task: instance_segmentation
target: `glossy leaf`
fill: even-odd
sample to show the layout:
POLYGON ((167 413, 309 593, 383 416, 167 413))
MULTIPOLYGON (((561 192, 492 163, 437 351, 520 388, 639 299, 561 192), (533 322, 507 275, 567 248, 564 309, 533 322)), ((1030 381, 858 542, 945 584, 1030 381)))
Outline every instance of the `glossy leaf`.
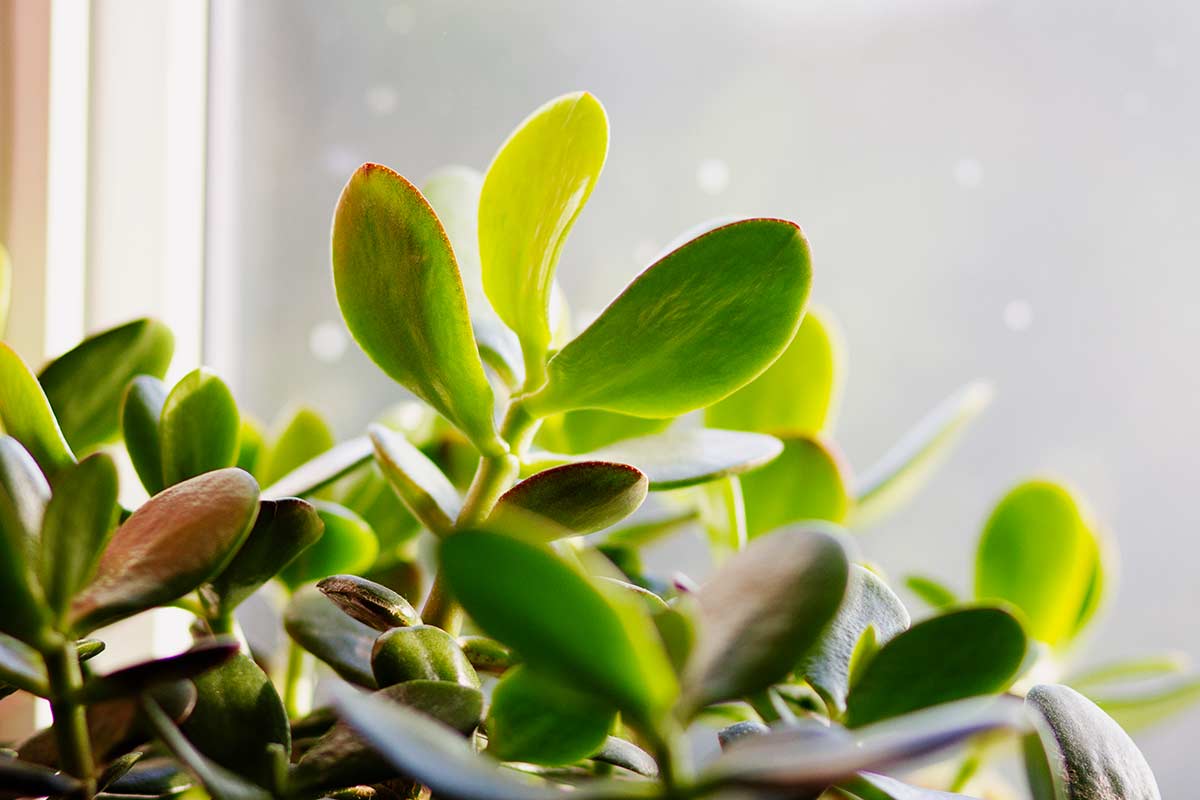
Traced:
POLYGON ((264 486, 270 486, 294 470, 334 447, 335 438, 327 422, 313 408, 301 407, 296 409, 279 424, 272 436, 270 446, 265 449, 258 466, 257 477, 264 486))
POLYGON ((501 674, 516 663, 517 659, 513 655, 511 650, 504 645, 487 637, 475 635, 458 636, 458 641, 471 664, 479 672, 486 672, 501 674))
POLYGON ((238 655, 239 647, 237 640, 231 637, 214 637, 199 641, 189 649, 179 654, 140 663, 105 674, 88 677, 80 696, 81 701, 90 704, 143 693, 147 688, 160 684, 195 678, 210 670, 223 664, 238 655))
POLYGON ((418 625, 410 627, 395 628, 380 635, 372 647, 371 662, 377 685, 384 687, 413 680, 429 680, 455 682, 473 688, 480 687, 479 678, 457 641, 443 629, 427 625, 418 625))
POLYGON ((303 584, 335 574, 365 571, 374 561, 378 550, 378 541, 370 525, 355 513, 337 504, 315 500, 311 502, 323 525, 323 533, 317 541, 300 552, 279 574, 282 581, 293 590, 303 584))
POLYGON ((174 337, 166 326, 154 319, 139 319, 88 337, 75 347, 49 363, 39 374, 39 379, 67 441, 74 450, 84 452, 114 439, 120 430, 120 409, 122 397, 129 382, 140 374, 162 379, 170 363, 174 350, 174 337))
POLYGON ((461 276, 447 236, 429 204, 411 183, 385 167, 368 163, 357 170, 343 190, 335 212, 332 249, 333 273, 338 302, 348 327, 355 340, 383 371, 427 402, 459 428, 484 454, 497 456, 507 452, 493 421, 493 394, 485 376, 471 328, 461 276))
POLYGON ((719 228, 688 243, 647 269, 617 297, 585 331, 568 343, 549 361, 547 384, 526 399, 526 408, 537 417, 573 409, 596 408, 648 417, 677 416, 720 400, 761 374, 791 342, 803 316, 811 279, 807 244, 796 225, 782 220, 752 219, 719 228))
POLYGON ((625 464, 602 461, 583 461, 552 468, 535 474, 517 484, 500 497, 492 514, 493 521, 503 526, 507 520, 518 526, 524 516, 532 514, 547 519, 567 532, 580 535, 602 530, 629 516, 641 505, 648 491, 648 479, 641 471, 625 464))
POLYGON ((1099 544, 1081 502, 1065 487, 1046 481, 1031 481, 1015 487, 996 506, 986 524, 977 551, 975 581, 976 597, 983 599, 1001 599, 1024 611, 1031 637, 1053 646, 1067 643, 1078 630, 1083 609, 1087 606, 1094 573, 1100 554, 1099 544))
POLYGON ((631 599, 606 591, 544 547, 496 533, 470 529, 446 538, 441 545, 441 567, 457 599, 485 633, 513 647, 526 663, 549 674, 569 680, 575 686, 608 698, 637 721, 653 725, 675 699, 676 687, 671 668, 648 617, 631 599))
POLYGON ((916 493, 936 468, 949 454, 967 427, 990 403, 993 393, 991 384, 976 382, 963 387, 940 404, 924 417, 873 465, 860 475, 854 491, 856 504, 855 521, 861 525, 878 519, 916 493))
POLYGON ((207 473, 175 485, 150 499, 119 527, 101 557, 93 581, 74 599, 69 618, 74 629, 82 634, 153 607, 166 604, 195 589, 221 570, 245 540, 258 513, 258 486, 247 473, 233 468, 207 473))
MULTIPOLYGON (((397 771, 367 743, 345 722, 339 722, 305 753, 290 776, 289 785, 292 792, 314 796, 318 793, 342 787, 387 781, 396 777, 397 771)), ((373 695, 381 703, 403 706, 408 713, 416 712, 437 721, 462 734, 470 734, 480 722, 483 706, 483 697, 480 690, 446 682, 417 680, 381 689, 373 695)))
POLYGON ((19 442, 29 453, 48 477, 76 462, 74 456, 66 441, 40 384, 27 366, 7 343, 0 342, 0 421, 4 432, 19 442))
POLYGON ((1030 690, 1026 697, 1026 705, 1034 713, 1036 734, 1028 737, 1025 748, 1027 768, 1035 800, 1107 800, 1112 797, 1127 800, 1160 800, 1161 796, 1152 771, 1135 744, 1117 724, 1094 704, 1067 686, 1039 685, 1030 690))
POLYGON ((820 437, 783 437, 783 450, 780 456, 764 467, 742 477, 741 482, 746 511, 747 534, 752 538, 781 527, 804 520, 819 520, 840 523, 846 519, 852 504, 848 490, 847 470, 843 458, 832 443, 820 437))
POLYGON ((46 508, 41 531, 41 546, 39 562, 39 578, 46 600, 53 614, 60 617, 67 611, 75 594, 91 579, 101 555, 115 527, 118 484, 116 468, 111 458, 103 453, 96 453, 59 473, 54 480, 53 494, 46 508))
POLYGON ((570 765, 593 754, 603 746, 616 718, 616 709, 608 703, 573 689, 570 685, 539 674, 525 667, 518 667, 507 672, 494 688, 486 724, 488 735, 488 753, 501 760, 547 765, 570 765))
POLYGON ((126 389, 120 409, 122 434, 130 460, 142 484, 149 494, 156 494, 165 488, 163 472, 159 423, 168 393, 166 386, 160 379, 143 374, 133 379, 126 389))
POLYGON ((861 637, 870 627, 877 645, 882 645, 909 627, 910 617, 902 602, 878 576, 857 564, 851 564, 845 598, 835 617, 818 641, 799 663, 795 671, 816 690, 835 713, 843 713, 851 681, 851 661, 861 637))
POLYGON ((259 588, 270 580, 322 537, 324 530, 324 523, 318 512, 310 503, 294 498, 273 501, 260 501, 258 514, 250 533, 227 566, 202 589, 202 594, 218 616, 227 616, 259 588))
POLYGON ((627 439, 653 435, 663 431, 675 421, 671 418, 652 419, 593 409, 581 409, 553 415, 545 419, 534 441, 536 446, 552 452, 574 455, 586 454, 627 439))
POLYGON ((838 409, 843 381, 844 359, 841 334, 829 312, 814 308, 808 310, 792 342, 778 359, 756 379, 733 394, 706 409, 705 420, 710 427, 794 435, 814 435, 831 429, 838 409))
POLYGON ((352 683, 372 689, 377 688, 371 665, 371 652, 378 632, 345 614, 315 587, 305 586, 295 593, 286 607, 283 618, 284 627, 289 636, 303 648, 329 666, 342 678, 352 683))
POLYGON ((846 593, 849 567, 841 542, 825 531, 798 529, 785 529, 763 537, 726 561, 694 596, 699 606, 699 638, 688 667, 685 705, 693 713, 711 703, 740 698, 762 690, 783 679, 814 644, 836 612, 846 593))
POLYGON ((404 597, 384 586, 361 577, 350 575, 335 575, 321 580, 316 588, 349 616, 379 631, 386 631, 394 628, 421 625, 420 615, 404 597))
POLYGON ((714 480, 755 469, 777 457, 782 450, 782 444, 773 437, 760 434, 710 429, 684 429, 680 428, 654 435, 628 439, 590 453, 585 459, 551 454, 533 456, 528 463, 534 472, 577 460, 599 460, 630 464, 646 474, 652 491, 680 488, 714 480))
POLYGON ((38 550, 38 537, 50 491, 38 465, 18 441, 8 435, 0 438, 0 587, 0 631, 35 646, 41 643, 50 623, 41 588, 36 579, 34 566, 38 550))
POLYGON ((239 414, 233 395, 223 381, 208 369, 200 368, 186 375, 169 393, 164 403, 159 426, 164 484, 170 486, 204 473, 233 466, 238 456, 239 414))
POLYGON ((402 435, 380 425, 372 425, 368 432, 374 448, 376 461, 384 475, 409 511, 431 530, 441 535, 449 533, 461 510, 462 502, 458 492, 438 467, 402 435))
POLYGON ((923 621, 892 638, 867 664, 849 693, 846 712, 846 725, 857 727, 928 707, 966 698, 1003 691, 1015 678, 1026 656, 1027 642, 1020 622, 1005 609, 986 607, 974 607, 951 611, 923 621))
POLYGON ((541 365, 551 340, 550 301, 555 269, 567 237, 597 181, 608 153, 608 122, 602 105, 589 93, 574 93, 551 100, 523 121, 502 146, 487 170, 479 201, 479 250, 484 288, 498 316, 518 335, 527 364, 541 365))
POLYGON ((0 790, 5 796, 18 797, 25 796, 34 797, 62 795, 67 796, 80 790, 82 785, 75 779, 68 775, 39 765, 27 763, 14 758, 0 758, 0 790))
POLYGON ((956 593, 944 584, 926 576, 912 575, 905 579, 905 586, 933 609, 944 609, 959 604, 959 599, 956 593))
POLYGON ((288 497, 300 497, 308 495, 334 482, 370 460, 373 452, 370 440, 365 435, 340 443, 293 470, 262 491, 264 499, 276 500, 288 497))

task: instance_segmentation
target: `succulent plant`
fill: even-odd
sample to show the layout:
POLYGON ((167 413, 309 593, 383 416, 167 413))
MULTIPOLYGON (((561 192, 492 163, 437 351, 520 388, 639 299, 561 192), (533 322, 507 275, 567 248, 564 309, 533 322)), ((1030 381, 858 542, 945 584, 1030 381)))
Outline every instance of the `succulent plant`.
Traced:
POLYGON ((933 610, 916 621, 877 567, 865 561, 849 531, 906 500, 991 396, 987 385, 971 383, 948 399, 856 479, 833 438, 844 358, 834 316, 809 306, 810 250, 796 223, 763 217, 700 226, 647 268, 582 331, 573 330, 554 277, 566 239, 599 177, 608 151, 608 118, 589 93, 555 98, 518 125, 484 175, 462 167, 438 172, 422 190, 387 167, 367 163, 351 176, 333 213, 332 280, 348 330, 369 358, 417 399, 382 413, 362 435, 339 443, 317 411, 294 408, 269 429, 240 412, 231 388, 206 368, 166 385, 173 337, 160 323, 142 319, 90 337, 35 375, 9 346, 0 344, 0 570, 0 690, 48 698, 54 721, 0 758, 0 789, 10 796, 169 797, 190 788, 221 800, 393 797, 498 800, 573 798, 810 797, 911 800, 966 796, 1008 737, 1019 743, 1036 800, 1159 798, 1152 771, 1115 719, 1144 725, 1200 696, 1200 684, 1174 659, 1156 656, 1072 673, 1069 656, 1106 598, 1113 551, 1074 491, 1044 478, 1023 483, 1003 496, 981 530, 972 598, 926 575, 905 582, 933 610), (164 605, 191 613, 192 648, 108 673, 91 668, 107 625, 164 605), (643 550, 686 527, 704 532, 715 569, 703 581, 646 567, 643 550), (288 652, 242 635, 238 607, 271 583, 288 652), (933 758, 957 765, 935 789, 902 782, 889 775, 933 758), (116 462, 127 457, 148 499, 123 508, 116 462))

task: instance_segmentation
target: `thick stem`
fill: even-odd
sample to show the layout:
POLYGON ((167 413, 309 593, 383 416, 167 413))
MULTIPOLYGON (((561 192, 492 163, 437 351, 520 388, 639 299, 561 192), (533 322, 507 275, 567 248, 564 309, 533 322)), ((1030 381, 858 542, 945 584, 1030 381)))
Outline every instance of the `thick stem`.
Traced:
POLYGON ((76 646, 72 641, 65 639, 43 652, 51 693, 50 703, 53 716, 53 726, 62 768, 83 783, 82 797, 89 798, 95 794, 94 764, 85 710, 77 698, 83 682, 76 646))

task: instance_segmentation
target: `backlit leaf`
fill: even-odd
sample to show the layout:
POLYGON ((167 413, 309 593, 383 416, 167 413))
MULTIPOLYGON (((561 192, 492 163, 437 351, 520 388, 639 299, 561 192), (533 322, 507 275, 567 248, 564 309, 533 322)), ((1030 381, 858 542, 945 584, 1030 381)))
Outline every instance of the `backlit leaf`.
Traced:
POLYGON ((300 497, 308 495, 334 482, 370 460, 373 452, 370 440, 364 436, 348 440, 337 445, 296 468, 262 491, 264 499, 276 500, 288 497, 300 497))
POLYGON ((205 368, 199 368, 185 376, 169 393, 164 403, 159 425, 164 482, 168 487, 204 473, 233 466, 238 456, 239 414, 233 395, 221 379, 205 368))
POLYGON ((959 599, 956 593, 946 585, 929 577, 918 575, 911 575, 905 579, 905 586, 933 609, 941 609, 950 607, 959 603, 959 599))
POLYGON ((41 386, 27 366, 7 343, 0 342, 0 421, 4 432, 22 444, 48 477, 74 463, 75 458, 65 439, 41 386))
POLYGON ((852 504, 848 491, 847 469, 841 455, 832 443, 821 437, 783 437, 783 452, 769 464, 742 477, 742 490, 746 508, 747 533, 752 538, 780 527, 804 520, 821 520, 838 523, 845 521, 852 504))
POLYGON ((51 491, 38 465, 17 440, 3 435, 0 439, 0 587, 0 631, 35 646, 41 644, 50 622, 40 586, 35 578, 35 566, 38 549, 38 536, 51 491))
POLYGON ((265 450, 259 462, 257 475, 263 486, 270 486, 294 470, 334 447, 335 438, 327 422, 314 409, 300 406, 286 418, 273 433, 271 443, 265 450))
POLYGON ((441 535, 449 533, 461 509, 462 502, 456 489, 436 465, 401 434, 380 425, 372 425, 368 432, 374 448, 376 461, 384 475, 406 507, 431 530, 441 535))
POLYGON ((675 421, 671 418, 653 419, 594 409, 581 409, 553 415, 545 419, 534 441, 536 446, 552 452, 574 455, 586 454, 627 439, 653 435, 663 431, 675 421))
POLYGON ((165 488, 163 472, 159 423, 168 392, 162 381, 152 376, 143 375, 135 378, 127 387, 121 405, 121 422, 122 434, 130 460, 142 484, 150 495, 156 494, 165 488))
POLYGON ((507 672, 494 688, 487 719, 488 753, 501 760, 550 765, 569 765, 589 756, 602 747, 616 718, 616 709, 608 703, 573 689, 570 685, 541 675, 525 667, 517 667, 507 672))
POLYGON ((374 562, 378 549, 378 541, 369 524, 355 513, 337 504, 315 500, 311 502, 323 524, 323 533, 317 541, 301 551, 278 575, 293 590, 302 584, 340 573, 352 573, 364 571, 374 562))

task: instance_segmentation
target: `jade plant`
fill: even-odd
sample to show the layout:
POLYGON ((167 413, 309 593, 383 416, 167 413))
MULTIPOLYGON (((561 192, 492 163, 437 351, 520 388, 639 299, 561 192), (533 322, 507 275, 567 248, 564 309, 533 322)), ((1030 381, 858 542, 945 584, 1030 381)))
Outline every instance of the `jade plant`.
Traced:
POLYGON ((1075 492, 1044 478, 1024 482, 1003 496, 982 528, 971 598, 928 576, 909 576, 905 585, 931 608, 917 619, 849 533, 904 501, 986 403, 990 389, 973 383, 949 398, 857 479, 833 438, 843 360, 835 318, 808 305, 812 277, 808 245, 796 223, 769 217, 700 226, 641 273, 589 326, 575 331, 554 276, 566 239, 600 175, 608 150, 607 116, 588 93, 556 98, 527 117, 501 147, 484 175, 461 167, 440 171, 420 189, 390 168, 368 163, 351 175, 333 213, 332 282, 349 333, 375 364, 415 398, 384 410, 362 435, 338 442, 320 413, 296 407, 268 428, 241 411, 228 385, 203 367, 167 383, 172 334, 155 320, 139 320, 92 336, 36 373, 0 344, 0 691, 47 698, 54 721, 0 756, 0 788, 9 796, 160 798, 188 792, 224 800, 429 797, 466 799, 780 797, 927 800, 990 792, 991 765, 1019 752, 1035 800, 1158 799, 1153 773, 1117 720, 1143 725, 1200 694, 1177 660, 1155 656, 1079 672, 1072 654, 1107 595, 1113 550, 1075 492), (194 643, 187 651, 110 671, 93 668, 110 624, 162 606, 186 610, 194 643), (684 531, 702 532, 714 566, 706 578, 664 570, 645 554, 651 544, 684 531), (286 630, 286 646, 242 632, 251 596, 286 630))

